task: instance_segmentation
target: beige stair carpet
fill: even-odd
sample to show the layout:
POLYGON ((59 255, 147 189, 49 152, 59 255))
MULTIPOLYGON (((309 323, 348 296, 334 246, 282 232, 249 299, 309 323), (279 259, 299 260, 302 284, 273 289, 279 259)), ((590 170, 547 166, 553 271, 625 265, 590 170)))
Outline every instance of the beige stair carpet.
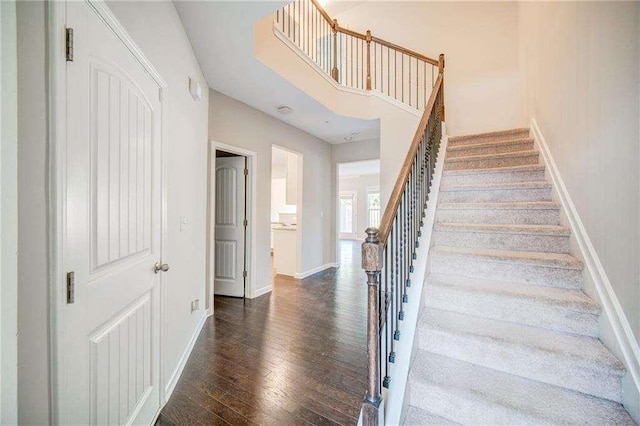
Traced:
POLYGON ((569 253, 570 230, 560 224, 560 206, 552 200, 552 186, 545 178, 545 169, 526 128, 449 138, 430 255, 430 275, 426 278, 425 299, 416 334, 416 352, 409 375, 406 425, 451 424, 602 424, 631 425, 635 424, 621 404, 624 366, 598 339, 598 322, 602 309, 583 292, 583 263, 569 253))

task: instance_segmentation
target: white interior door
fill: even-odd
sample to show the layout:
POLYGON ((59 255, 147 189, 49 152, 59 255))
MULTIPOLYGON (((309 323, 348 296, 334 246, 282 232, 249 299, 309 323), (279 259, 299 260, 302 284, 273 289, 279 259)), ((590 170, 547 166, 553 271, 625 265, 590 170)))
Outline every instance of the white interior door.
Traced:
POLYGON ((218 295, 244 297, 245 293, 245 276, 244 278, 246 237, 245 218, 246 190, 245 157, 222 157, 216 158, 216 166, 215 185, 216 189, 215 208, 215 245, 214 254, 215 264, 214 293, 218 295))
POLYGON ((58 378, 60 386, 58 421, 62 424, 150 424, 160 407, 160 348, 159 344, 160 320, 159 274, 154 273, 154 265, 161 257, 161 116, 159 86, 89 3, 68 1, 66 5, 66 25, 74 30, 74 58, 66 66, 66 153, 63 216, 63 271, 74 273, 74 299, 61 302, 58 323, 58 378))

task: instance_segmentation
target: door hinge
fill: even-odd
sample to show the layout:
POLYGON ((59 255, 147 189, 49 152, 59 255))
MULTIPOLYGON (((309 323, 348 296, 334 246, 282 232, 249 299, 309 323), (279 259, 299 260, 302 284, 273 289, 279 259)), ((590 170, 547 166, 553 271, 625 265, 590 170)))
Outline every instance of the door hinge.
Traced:
POLYGON ((248 176, 248 170, 246 167, 244 170, 244 175, 247 176, 248 176))
POLYGON ((75 301, 75 275, 73 271, 67 273, 67 277, 66 279, 67 283, 66 294, 67 304, 73 304, 75 301))
POLYGON ((248 226, 248 221, 249 220, 245 219, 243 221, 243 226, 246 227, 248 226))
POLYGON ((247 270, 243 271, 243 278, 246 278, 247 276, 247 271, 245 271, 247 270))
POLYGON ((74 43, 73 32, 74 32, 73 28, 66 28, 66 61, 68 62, 72 62, 74 58, 74 43))

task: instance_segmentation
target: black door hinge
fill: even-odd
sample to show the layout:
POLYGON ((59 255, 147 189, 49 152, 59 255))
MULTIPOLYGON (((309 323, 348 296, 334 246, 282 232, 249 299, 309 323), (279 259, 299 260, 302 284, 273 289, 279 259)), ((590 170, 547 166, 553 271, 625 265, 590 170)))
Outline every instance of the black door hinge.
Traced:
POLYGON ((68 62, 72 62, 74 58, 74 45, 73 32, 73 28, 66 28, 66 42, 65 46, 66 56, 66 61, 68 62))

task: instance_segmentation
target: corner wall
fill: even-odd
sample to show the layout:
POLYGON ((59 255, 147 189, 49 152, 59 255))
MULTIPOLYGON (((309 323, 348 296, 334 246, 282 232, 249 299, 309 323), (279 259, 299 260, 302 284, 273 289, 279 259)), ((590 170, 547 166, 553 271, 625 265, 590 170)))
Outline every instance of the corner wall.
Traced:
POLYGON ((256 234, 256 258, 254 262, 257 274, 256 290, 258 294, 264 289, 270 288, 272 283, 270 244, 271 162, 272 144, 303 154, 303 193, 302 202, 298 204, 298 216, 302 218, 302 273, 335 262, 335 234, 331 232, 335 218, 332 211, 331 145, 323 141, 234 99, 210 89, 209 128, 209 138, 215 141, 252 151, 257 153, 257 166, 255 170, 257 174, 257 206, 253 206, 257 213, 257 222, 254 227, 256 234))

